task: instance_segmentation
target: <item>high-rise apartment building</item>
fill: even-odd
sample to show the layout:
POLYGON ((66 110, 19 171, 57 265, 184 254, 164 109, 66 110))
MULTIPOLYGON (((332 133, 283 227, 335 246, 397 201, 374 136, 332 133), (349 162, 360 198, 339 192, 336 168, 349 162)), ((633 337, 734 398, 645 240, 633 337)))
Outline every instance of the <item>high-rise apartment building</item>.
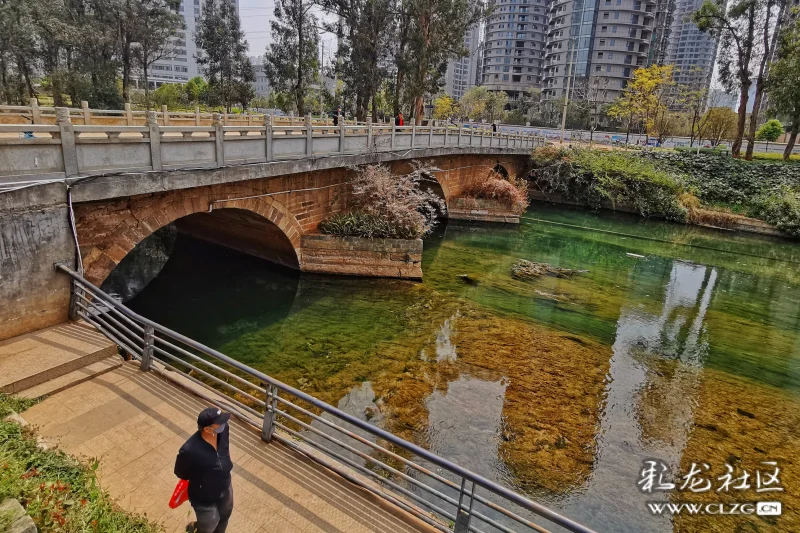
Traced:
POLYGON ((546 63, 543 91, 544 99, 561 99, 566 91, 568 73, 572 73, 571 84, 602 77, 603 100, 613 101, 626 86, 634 70, 649 64, 654 60, 652 46, 661 36, 655 34, 657 9, 659 5, 658 0, 550 0, 548 6, 549 21, 547 30, 546 63))
POLYGON ((457 100, 461 98, 469 89, 475 86, 477 78, 477 72, 480 66, 481 50, 481 24, 475 24, 468 29, 464 37, 464 45, 468 53, 465 57, 453 60, 448 63, 447 69, 445 75, 445 92, 457 100))
POLYGON ((718 45, 718 38, 702 32, 687 18, 702 5, 702 0, 675 0, 675 7, 669 36, 665 63, 674 65, 674 79, 680 85, 685 85, 698 89, 708 89, 712 80, 718 45))
MULTIPOLYGON (((203 76, 195 58, 199 52, 196 46, 194 38, 197 26, 201 17, 203 0, 181 0, 177 11, 185 20, 185 29, 179 32, 174 39, 175 48, 171 57, 159 60, 152 64, 149 70, 148 75, 151 86, 156 87, 164 83, 183 83, 196 76, 203 76)), ((239 0, 233 0, 236 8, 237 17, 239 13, 239 0)), ((137 80, 138 84, 144 80, 137 80)))
POLYGON ((486 22, 484 48, 482 62, 481 84, 491 91, 505 91, 511 100, 519 98, 527 89, 541 87, 544 71, 545 49, 545 34, 547 27, 547 0, 493 0, 493 12, 486 22))

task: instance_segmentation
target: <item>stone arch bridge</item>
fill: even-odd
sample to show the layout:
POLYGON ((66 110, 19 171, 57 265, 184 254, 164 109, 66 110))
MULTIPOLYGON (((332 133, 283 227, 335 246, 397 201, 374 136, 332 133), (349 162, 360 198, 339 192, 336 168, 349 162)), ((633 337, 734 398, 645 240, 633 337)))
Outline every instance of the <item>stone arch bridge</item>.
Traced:
POLYGON ((421 243, 411 246, 390 242, 367 244, 341 239, 334 244, 316 232, 319 221, 343 208, 339 192, 356 165, 382 163, 394 173, 409 172, 414 161, 435 168, 433 188, 445 199, 449 218, 514 221, 508 214, 485 209, 467 209, 457 201, 465 185, 472 180, 485 178, 498 165, 511 176, 525 173, 532 148, 542 141, 530 137, 465 127, 344 125, 335 128, 306 121, 300 126, 275 126, 268 123, 258 126, 159 126, 152 121, 144 126, 74 126, 66 119, 54 125, 0 126, 0 302, 0 340, 66 320, 69 306, 69 282, 53 270, 54 262, 76 263, 78 248, 87 279, 99 285, 137 245, 158 229, 174 223, 179 230, 306 272, 420 278, 421 243), (6 135, 24 129, 34 134, 14 138, 6 135))

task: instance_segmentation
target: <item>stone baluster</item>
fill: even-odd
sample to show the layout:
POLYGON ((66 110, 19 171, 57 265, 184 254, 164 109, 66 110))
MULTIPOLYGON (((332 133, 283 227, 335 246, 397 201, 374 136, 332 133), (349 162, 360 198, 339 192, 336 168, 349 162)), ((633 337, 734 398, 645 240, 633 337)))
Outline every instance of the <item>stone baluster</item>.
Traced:
POLYGON ((195 125, 200 127, 201 123, 201 115, 199 106, 195 106, 195 125))
POLYGON ((162 105, 162 121, 164 126, 170 126, 169 113, 167 105, 162 105))
POLYGON ((161 137, 160 128, 157 121, 157 115, 155 111, 147 111, 146 116, 146 126, 148 129, 151 157, 151 163, 153 171, 161 171, 163 167, 162 164, 162 156, 160 144, 161 137))
POLYGON ((306 141, 306 155, 310 158, 313 154, 313 137, 312 116, 310 112, 305 116, 304 123, 305 121, 306 141))
POLYGON ((84 124, 85 125, 90 125, 91 123, 91 113, 87 101, 81 101, 81 107, 83 116, 84 124))
POLYGON ((130 103, 125 103, 124 108, 126 123, 127 126, 135 126, 134 121, 132 109, 130 103))
POLYGON ((339 152, 343 154, 345 153, 345 121, 343 115, 338 115, 339 133, 339 152))
POLYGON ((271 162, 273 159, 273 118, 271 114, 265 114, 264 117, 265 134, 266 142, 265 140, 266 146, 265 153, 267 162, 271 162))
POLYGON ((31 119, 33 124, 42 124, 41 118, 41 114, 37 98, 30 98, 31 115, 31 119))
POLYGON ((216 150, 216 166, 221 167, 225 165, 224 142, 224 130, 221 113, 214 112, 212 115, 212 125, 215 129, 214 134, 216 150))
POLYGON ((78 176, 78 164, 74 130, 70 117, 68 108, 64 107, 56 107, 56 123, 59 128, 59 133, 61 140, 61 145, 64 168, 66 177, 78 176))

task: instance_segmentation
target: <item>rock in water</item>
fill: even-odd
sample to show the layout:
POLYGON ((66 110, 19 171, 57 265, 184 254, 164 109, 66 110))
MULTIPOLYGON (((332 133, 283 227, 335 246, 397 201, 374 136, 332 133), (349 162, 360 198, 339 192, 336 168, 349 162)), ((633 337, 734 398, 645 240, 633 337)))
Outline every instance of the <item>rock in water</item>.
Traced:
POLYGON ((566 278, 571 277, 577 273, 585 273, 589 270, 577 270, 558 267, 554 267, 546 263, 538 263, 520 259, 511 266, 511 274, 513 278, 521 280, 529 280, 538 278, 544 275, 548 275, 561 278, 566 278))

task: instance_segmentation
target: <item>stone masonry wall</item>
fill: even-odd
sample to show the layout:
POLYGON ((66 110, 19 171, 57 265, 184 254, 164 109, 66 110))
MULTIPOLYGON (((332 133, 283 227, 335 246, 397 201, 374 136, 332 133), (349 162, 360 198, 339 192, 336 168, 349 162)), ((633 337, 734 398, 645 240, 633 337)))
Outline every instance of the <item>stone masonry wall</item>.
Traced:
POLYGON ((65 184, 51 183, 0 194, 0 340, 59 323, 67 320, 70 295, 70 280, 65 274, 56 272, 53 266, 55 262, 64 262, 74 267, 75 249, 70 228, 66 198, 65 184))
POLYGON ((491 200, 467 198, 453 198, 448 203, 448 218, 455 220, 477 221, 488 222, 497 222, 519 224, 520 220, 520 214, 510 209, 504 204, 491 200))
POLYGON ((372 239, 357 237, 340 237, 329 235, 311 234, 301 237, 302 253, 301 262, 303 271, 308 272, 356 276, 402 278, 407 279, 422 279, 422 271, 421 267, 423 244, 421 239, 372 239))
MULTIPOLYGON (((276 225, 292 244, 302 270, 301 235, 315 233, 320 220, 343 208, 343 186, 352 170, 340 168, 265 178, 134 196, 123 199, 78 204, 75 208, 77 229, 87 279, 99 285, 129 251, 156 229, 185 216, 226 208, 242 209, 258 214, 276 225)), ((420 163, 439 169, 433 173, 442 188, 446 200, 460 193, 462 185, 471 179, 485 177, 497 164, 501 164, 511 173, 515 173, 525 164, 526 156, 462 155, 421 159, 420 163)), ((411 168, 409 160, 388 163, 394 173, 408 172, 411 168)))

